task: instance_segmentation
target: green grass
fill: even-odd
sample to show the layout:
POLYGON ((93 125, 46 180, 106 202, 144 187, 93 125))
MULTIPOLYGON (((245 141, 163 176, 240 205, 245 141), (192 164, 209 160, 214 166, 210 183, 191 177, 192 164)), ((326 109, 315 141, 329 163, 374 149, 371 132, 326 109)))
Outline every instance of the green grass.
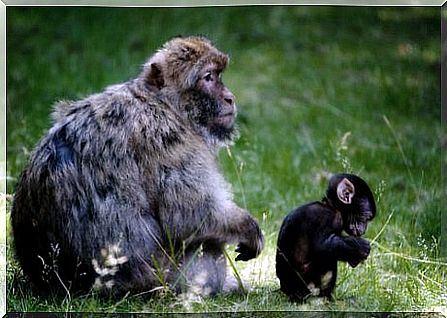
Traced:
MULTIPOLYGON (((428 311, 438 309, 447 303, 447 258, 441 256, 441 217, 443 188, 441 172, 441 145, 447 139, 440 122, 439 51, 440 8, 268 7, 146 9, 102 8, 7 8, 7 157, 8 193, 13 193, 16 180, 35 144, 49 127, 51 106, 56 100, 79 98, 135 76, 144 60, 168 38, 180 34, 202 34, 211 38, 218 47, 231 55, 231 63, 224 77, 225 82, 237 97, 241 137, 231 149, 220 153, 221 168, 233 187, 236 201, 251 211, 259 221, 266 236, 266 248, 258 259, 245 263, 235 263, 238 272, 252 287, 247 294, 224 296, 204 300, 180 298, 166 295, 151 299, 129 295, 120 300, 102 299, 94 294, 61 298, 44 298, 32 292, 13 255, 11 234, 8 229, 7 276, 7 311, 78 311, 137 312, 281 310, 428 311), (326 302, 317 299, 303 305, 290 304, 280 292, 274 269, 276 237, 283 218, 294 207, 321 198, 324 192, 327 173, 344 171, 357 173, 367 180, 376 195, 379 212, 369 227, 365 237, 373 241, 371 255, 365 263, 354 269, 340 263, 334 302, 326 302)), ((229 255, 235 258, 231 247, 229 255)))

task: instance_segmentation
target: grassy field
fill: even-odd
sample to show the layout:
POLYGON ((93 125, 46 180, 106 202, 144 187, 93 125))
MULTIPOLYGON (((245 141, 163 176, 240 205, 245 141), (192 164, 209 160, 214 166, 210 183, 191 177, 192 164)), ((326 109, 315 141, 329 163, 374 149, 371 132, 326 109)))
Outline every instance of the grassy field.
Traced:
MULTIPOLYGON (((259 258, 246 264, 236 263, 237 271, 252 287, 246 295, 221 296, 204 300, 166 295, 149 300, 129 294, 121 300, 101 299, 93 293, 79 297, 44 298, 32 292, 14 257, 11 233, 7 232, 7 311, 60 311, 155 312, 277 310, 384 311, 436 311, 447 303, 447 258, 441 256, 441 216, 443 189, 441 171, 441 147, 447 140, 440 123, 440 87, 439 78, 440 42, 440 8, 271 7, 146 9, 102 8, 7 8, 7 155, 8 193, 12 194, 18 176, 35 144, 50 126, 49 115, 53 103, 60 99, 75 99, 98 91, 110 84, 124 81, 135 76, 144 60, 167 39, 176 35, 203 34, 212 39, 218 47, 231 55, 231 63, 223 79, 238 98, 240 137, 232 149, 220 151, 220 160, 224 174, 232 184, 236 201, 251 211, 261 224, 267 240, 265 249, 259 258), (285 215, 296 206, 322 198, 328 174, 343 171, 359 174, 372 186, 378 205, 378 213, 365 235, 372 243, 371 255, 365 263, 354 269, 341 262, 334 301, 313 300, 303 305, 290 304, 280 292, 274 269, 275 244, 278 230, 285 215)), ((234 259, 233 246, 228 252, 234 259)))

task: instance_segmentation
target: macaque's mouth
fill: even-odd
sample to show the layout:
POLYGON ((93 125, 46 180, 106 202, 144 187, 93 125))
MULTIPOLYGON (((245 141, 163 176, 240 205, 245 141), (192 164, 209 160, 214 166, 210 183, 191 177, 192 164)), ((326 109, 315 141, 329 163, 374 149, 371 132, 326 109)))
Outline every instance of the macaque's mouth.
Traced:
POLYGON ((228 112, 217 117, 216 119, 216 123, 226 128, 232 128, 235 122, 235 119, 234 112, 228 112))
POLYGON ((219 115, 217 118, 218 121, 224 123, 230 123, 234 121, 235 119, 235 114, 232 110, 231 112, 227 112, 219 115))
POLYGON ((220 115, 219 118, 223 118, 234 117, 235 113, 232 111, 225 113, 220 115))
POLYGON ((349 231, 351 232, 347 234, 351 234, 349 235, 356 237, 361 237, 364 233, 366 231, 355 230, 353 231, 349 231))
POLYGON ((343 230, 341 234, 343 237, 347 237, 351 236, 356 237, 360 237, 364 234, 362 233, 361 233, 354 231, 347 229, 349 230, 343 230))

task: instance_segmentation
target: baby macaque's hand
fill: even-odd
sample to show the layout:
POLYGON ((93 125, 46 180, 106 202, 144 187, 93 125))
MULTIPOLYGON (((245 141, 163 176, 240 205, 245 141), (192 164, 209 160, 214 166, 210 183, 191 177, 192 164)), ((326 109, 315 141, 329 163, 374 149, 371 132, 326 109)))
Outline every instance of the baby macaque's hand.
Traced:
POLYGON ((352 241, 355 242, 356 247, 354 250, 354 254, 351 260, 348 261, 349 265, 354 268, 361 262, 365 260, 368 256, 370 252, 370 245, 369 241, 366 240, 361 238, 357 238, 352 241))

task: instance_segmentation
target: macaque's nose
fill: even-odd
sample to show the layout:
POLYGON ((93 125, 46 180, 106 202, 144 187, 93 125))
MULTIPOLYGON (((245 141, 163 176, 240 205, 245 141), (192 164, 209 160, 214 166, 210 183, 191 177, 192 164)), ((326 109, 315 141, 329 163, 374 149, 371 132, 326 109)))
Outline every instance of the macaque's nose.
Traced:
POLYGON ((235 104, 235 97, 232 93, 232 92, 227 89, 225 89, 223 93, 223 98, 225 101, 227 103, 232 106, 235 104))

